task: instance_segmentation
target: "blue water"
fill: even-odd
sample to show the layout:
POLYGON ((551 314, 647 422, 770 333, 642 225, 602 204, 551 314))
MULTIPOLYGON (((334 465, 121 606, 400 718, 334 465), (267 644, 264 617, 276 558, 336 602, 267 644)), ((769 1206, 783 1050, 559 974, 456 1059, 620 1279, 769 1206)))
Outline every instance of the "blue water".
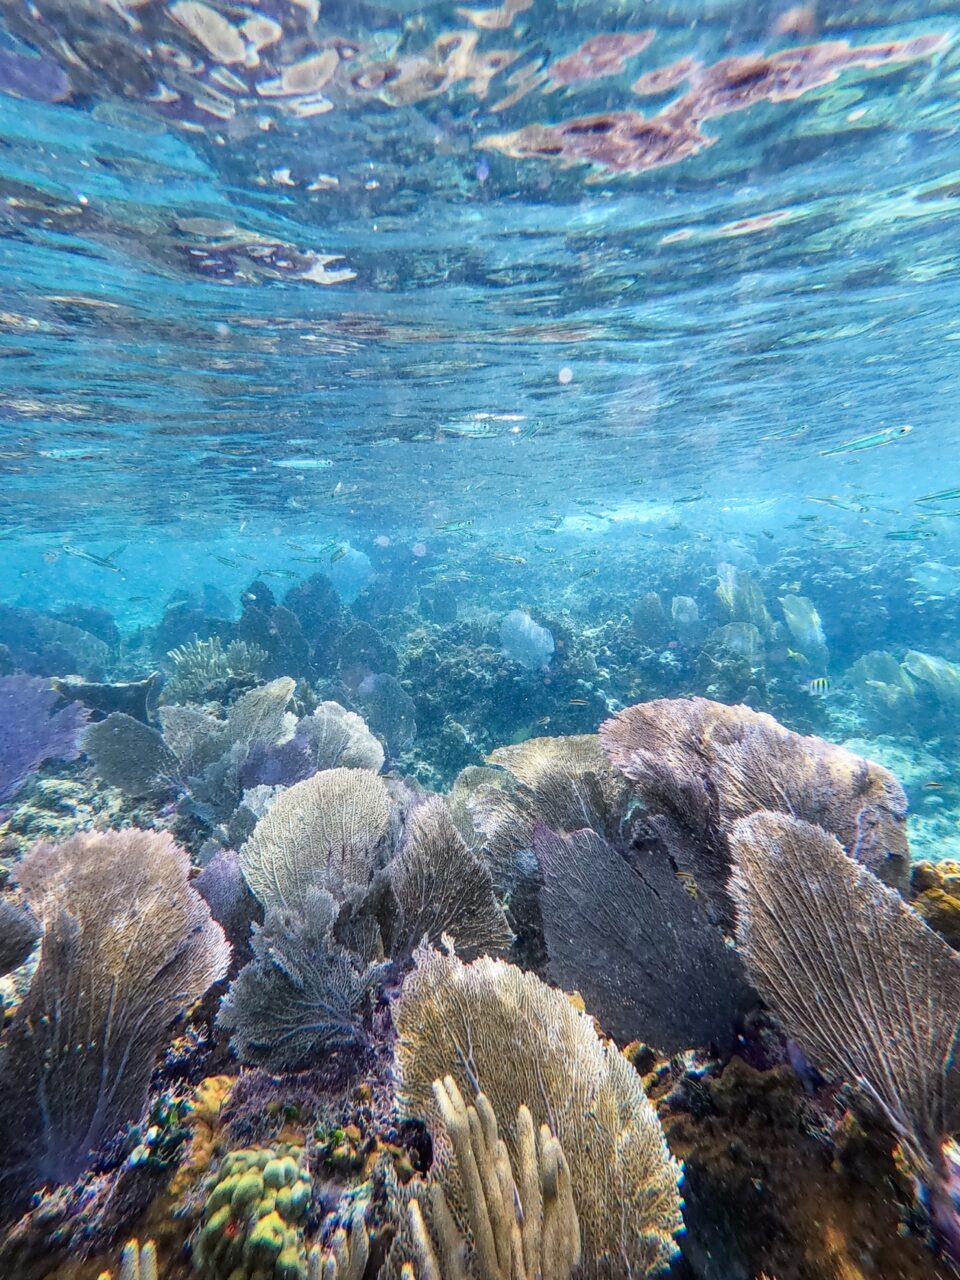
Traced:
MULTIPOLYGON (((387 766, 438 789, 498 746, 544 734, 593 733, 604 717, 638 700, 699 694, 768 711, 791 728, 842 743, 892 768, 907 789, 914 859, 960 858, 960 357, 960 24, 948 3, 809 4, 511 0, 499 6, 299 0, 163 4, 155 0, 0 0, 0 607, 0 672, 119 681, 175 670, 168 650, 193 639, 247 637, 243 609, 265 588, 279 605, 302 580, 322 573, 340 596, 345 624, 368 623, 392 655, 267 671, 362 711, 367 682, 389 671, 412 701, 419 732, 387 747, 387 766), (110 638, 89 663, 22 638, 37 613, 110 638), (502 647, 501 620, 516 609, 548 633, 552 647, 526 665, 502 647), (769 614, 723 610, 717 592, 739 574, 756 586, 769 614), (781 600, 798 594, 819 614, 823 644, 790 631, 781 600), (716 634, 728 622, 760 624, 745 664, 716 634), (654 626, 640 605, 654 591, 669 621, 654 626), (894 664, 881 679, 860 660, 879 651, 894 664)), ((11 856, 37 827, 29 788, 0 830, 11 856)), ((209 824, 190 833, 193 855, 210 836, 209 824)), ((91 780, 83 758, 63 775, 91 780)))

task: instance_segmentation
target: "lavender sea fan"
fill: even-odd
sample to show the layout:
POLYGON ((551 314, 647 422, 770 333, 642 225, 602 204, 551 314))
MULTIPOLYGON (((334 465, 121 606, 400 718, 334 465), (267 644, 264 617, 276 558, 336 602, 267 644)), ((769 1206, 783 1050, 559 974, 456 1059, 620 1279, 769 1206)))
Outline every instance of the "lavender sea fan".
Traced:
POLYGON ((87 722, 88 713, 79 703, 71 702, 51 715, 59 696, 46 679, 24 675, 0 676, 0 803, 10 798, 46 759, 74 760, 79 754, 77 743, 78 735, 87 722))
POLYGON ((62 843, 40 843, 29 852, 18 868, 18 878, 44 930, 39 964, 29 989, 6 1034, 0 1070, 0 1198, 5 1208, 13 1207, 37 1186, 71 1181, 86 1166, 89 1154, 142 1113, 153 1068, 173 1022, 227 971, 230 949, 201 896, 188 884, 189 858, 167 833, 131 830, 80 834, 62 843))

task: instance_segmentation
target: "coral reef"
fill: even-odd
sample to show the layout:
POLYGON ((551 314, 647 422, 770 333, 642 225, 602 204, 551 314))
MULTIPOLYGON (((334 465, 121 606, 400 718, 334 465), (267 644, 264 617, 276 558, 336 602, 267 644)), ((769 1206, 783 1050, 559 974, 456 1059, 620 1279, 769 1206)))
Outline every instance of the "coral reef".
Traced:
POLYGON ((906 891, 909 860, 906 827, 906 798, 901 786, 889 771, 816 737, 803 737, 782 727, 769 715, 694 698, 686 701, 657 700, 628 709, 601 725, 600 739, 612 763, 633 781, 644 804, 674 828, 671 838, 678 847, 696 840, 687 869, 712 880, 720 898, 729 861, 725 840, 735 820, 761 809, 786 811, 834 833, 853 857, 893 886, 906 891))
POLYGON ((282 792, 240 851, 241 867, 250 887, 265 906, 302 912, 309 888, 322 887, 341 899, 349 890, 367 887, 374 871, 383 864, 390 832, 391 801, 385 783, 373 772, 341 767, 320 772, 282 792))
POLYGON ((194 1253, 197 1274, 207 1280, 307 1280, 308 1274, 303 1224, 311 1199, 311 1178, 303 1162, 303 1149, 283 1143, 276 1147, 244 1149, 230 1152, 221 1162, 207 1193, 194 1253))
POLYGON ((578 990, 607 1033, 623 1044, 639 1038, 669 1053, 693 1046, 732 1047, 737 1020, 754 999, 740 962, 717 927, 709 903, 690 875, 681 879, 666 853, 656 846, 627 855, 589 828, 561 836, 540 825, 534 833, 534 846, 543 882, 539 897, 547 955, 546 974, 562 986, 578 990), (684 1000, 676 1000, 677 990, 685 992, 684 1000))
POLYGON ((492 879, 487 866, 466 846, 443 799, 434 795, 413 809, 400 850, 389 864, 388 873, 400 913, 391 949, 393 955, 409 953, 425 939, 436 945, 444 935, 451 936, 461 957, 469 960, 482 953, 497 954, 508 950, 514 938, 503 910, 495 896, 492 879))
POLYGON ((216 634, 205 640, 196 640, 170 650, 167 656, 174 669, 164 687, 163 694, 164 701, 174 703, 203 702, 255 683, 267 659, 266 651, 243 640, 233 640, 225 648, 216 634))
POLYGON ((263 1065, 272 1071, 297 1070, 322 1061, 336 1051, 361 1049, 369 1044, 363 1018, 369 1007, 371 991, 382 976, 382 966, 372 963, 364 965, 332 940, 333 928, 339 909, 330 893, 310 887, 297 915, 285 917, 276 907, 268 909, 263 926, 254 926, 252 948, 254 957, 233 982, 218 1014, 218 1024, 232 1033, 232 1046, 242 1062, 263 1065))
MULTIPOLYGON (((497 1120, 489 1099, 481 1092, 469 1108, 452 1076, 433 1082, 434 1095, 450 1156, 436 1159, 426 1184, 413 1190, 407 1205, 407 1226, 417 1263, 414 1273, 424 1279, 445 1274, 496 1280, 536 1280, 540 1276, 568 1280, 581 1260, 581 1241, 569 1167, 560 1144, 545 1123, 536 1131, 528 1107, 519 1107, 514 1128, 519 1161, 515 1176, 506 1144, 499 1136, 497 1120)), ((407 1243, 401 1231, 395 1253, 407 1243)))
POLYGON ((0 898, 0 977, 16 968, 26 960, 41 935, 41 928, 32 913, 27 909, 16 904, 7 898, 0 898))
MULTIPOLYGON (((156 1244, 152 1241, 146 1241, 142 1247, 138 1240, 131 1240, 123 1248, 120 1259, 119 1272, 119 1280, 158 1280, 158 1270, 156 1244)), ((103 1272, 98 1280, 112 1280, 111 1272, 103 1272)))
POLYGON ((911 886, 912 894, 911 905, 930 927, 940 933, 955 950, 960 950, 960 863, 949 859, 939 863, 919 860, 912 865, 911 886))
POLYGON ((127 831, 79 835, 59 845, 39 844, 18 864, 17 877, 44 931, 38 968, 5 1036, 0 1067, 3 1088, 0 1116, 4 1156, 0 1176, 5 1205, 16 1204, 42 1182, 68 1182, 83 1169, 93 1150, 142 1113, 151 1073, 173 1020, 227 971, 230 949, 202 899, 188 884, 189 859, 167 834, 127 831))

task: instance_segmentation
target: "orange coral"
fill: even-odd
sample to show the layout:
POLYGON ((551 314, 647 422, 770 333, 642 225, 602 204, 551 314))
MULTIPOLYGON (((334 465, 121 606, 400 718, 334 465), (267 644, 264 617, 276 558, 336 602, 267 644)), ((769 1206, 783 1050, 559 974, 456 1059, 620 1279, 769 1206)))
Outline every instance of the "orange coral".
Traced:
POLYGON ((939 863, 920 861, 912 868, 911 887, 914 896, 912 905, 930 927, 938 931, 953 948, 960 949, 960 862, 946 860, 939 863))

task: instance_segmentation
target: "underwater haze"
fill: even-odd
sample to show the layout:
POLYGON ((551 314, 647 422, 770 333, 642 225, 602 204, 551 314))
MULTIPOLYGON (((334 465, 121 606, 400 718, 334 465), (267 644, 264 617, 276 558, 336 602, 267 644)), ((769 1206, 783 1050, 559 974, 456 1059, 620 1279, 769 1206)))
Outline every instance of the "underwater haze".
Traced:
POLYGON ((0 0, 0 1275, 6 1280, 635 1280, 912 1280, 960 1271, 960 346, 960 10, 943 2, 427 0, 0 0))

